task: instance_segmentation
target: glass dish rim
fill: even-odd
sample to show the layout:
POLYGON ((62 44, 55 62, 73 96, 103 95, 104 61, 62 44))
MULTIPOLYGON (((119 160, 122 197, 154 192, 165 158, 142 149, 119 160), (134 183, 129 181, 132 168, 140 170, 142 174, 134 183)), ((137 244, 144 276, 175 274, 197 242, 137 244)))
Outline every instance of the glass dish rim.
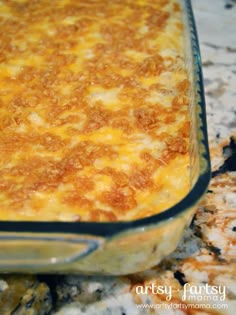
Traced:
POLYGON ((10 232, 19 233, 43 233, 56 234, 60 233, 67 234, 72 234, 96 236, 105 238, 113 236, 121 232, 136 228, 140 228, 159 224, 176 217, 188 209, 196 204, 205 192, 210 181, 211 175, 210 157, 208 144, 206 115, 204 91, 200 51, 196 27, 192 7, 191 0, 179 0, 185 4, 186 11, 185 13, 191 30, 189 31, 193 57, 197 67, 197 71, 199 88, 199 97, 200 95, 199 105, 202 113, 198 114, 201 122, 201 143, 205 151, 198 155, 200 155, 201 160, 205 162, 205 170, 200 169, 200 173, 196 182, 192 188, 182 200, 173 206, 161 212, 151 216, 138 219, 131 221, 103 222, 71 222, 49 221, 0 221, 0 233, 10 232))

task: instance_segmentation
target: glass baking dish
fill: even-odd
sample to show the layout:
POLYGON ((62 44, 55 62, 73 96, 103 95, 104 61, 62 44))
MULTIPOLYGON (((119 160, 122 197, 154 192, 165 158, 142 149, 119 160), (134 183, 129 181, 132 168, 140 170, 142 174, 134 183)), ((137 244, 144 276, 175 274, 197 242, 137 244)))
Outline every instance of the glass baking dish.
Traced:
POLYGON ((72 272, 88 274, 110 274, 117 275, 134 273, 151 267, 157 264, 167 255, 175 249, 185 229, 189 224, 195 211, 198 202, 206 191, 210 178, 210 163, 208 147, 205 106, 200 54, 195 25, 190 0, 180 0, 183 10, 185 41, 185 59, 190 81, 190 106, 189 110, 191 122, 190 161, 190 170, 191 188, 188 194, 176 205, 160 213, 146 218, 125 222, 101 222, 26 222, 14 221, 8 222, 0 221, 0 272, 46 272, 50 273, 61 272, 72 272))

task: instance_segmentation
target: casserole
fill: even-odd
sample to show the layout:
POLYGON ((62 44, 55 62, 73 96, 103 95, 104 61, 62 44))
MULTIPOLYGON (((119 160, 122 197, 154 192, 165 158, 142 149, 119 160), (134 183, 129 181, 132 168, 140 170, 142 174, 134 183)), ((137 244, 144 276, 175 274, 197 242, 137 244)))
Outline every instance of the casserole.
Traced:
MULTIPOLYGON (((119 210, 104 220, 111 221, 118 216, 117 222, 88 222, 64 222, 68 219, 63 217, 60 223, 56 216, 48 217, 45 212, 58 212, 56 198, 52 199, 50 211, 41 212, 45 200, 41 198, 41 189, 34 209, 40 220, 31 222, 27 221, 27 216, 22 216, 24 221, 20 221, 20 206, 24 207, 24 213, 28 213, 24 202, 29 190, 28 186, 24 185, 23 189, 15 191, 14 187, 21 186, 22 180, 27 172, 30 183, 39 176, 36 170, 46 169, 39 181, 33 183, 32 190, 37 192, 39 186, 44 193, 45 188, 53 189, 56 181, 61 181, 61 168, 54 167, 57 161, 50 161, 49 165, 33 160, 23 159, 23 166, 17 169, 17 175, 22 174, 12 186, 2 179, 2 189, 7 188, 15 202, 18 207, 11 218, 7 207, 4 211, 4 196, 2 200, 2 217, 10 221, 0 221, 1 239, 1 269, 7 271, 56 271, 71 271, 91 273, 119 274, 136 272, 152 266, 158 263, 160 259, 169 253, 176 247, 185 227, 189 222, 194 212, 194 206, 206 189, 209 181, 210 166, 206 134, 206 128, 202 82, 198 46, 189 2, 181 2, 184 20, 184 28, 183 32, 185 45, 184 55, 185 67, 188 71, 188 81, 190 86, 188 89, 190 125, 190 134, 189 155, 186 154, 186 147, 183 151, 178 148, 186 156, 190 156, 190 176, 191 188, 188 193, 184 188, 184 194, 179 198, 170 204, 167 203, 169 209, 161 208, 161 213, 151 211, 146 215, 126 217, 119 216, 119 211, 136 209, 136 204, 124 188, 119 188, 119 193, 111 191, 108 196, 105 190, 102 199, 94 199, 94 203, 100 200, 99 207, 105 204, 119 210), (13 221, 15 215, 17 220, 13 221)), ((12 101, 21 107, 34 108, 35 104, 41 104, 42 117, 33 111, 27 112, 27 118, 35 123, 40 130, 46 107, 51 106, 51 111, 48 115, 55 119, 54 127, 58 128, 58 123, 53 115, 55 111, 63 109, 62 119, 66 120, 68 116, 66 111, 70 105, 62 102, 58 105, 55 90, 51 90, 46 87, 53 85, 56 77, 60 88, 60 97, 67 99, 70 94, 67 86, 60 85, 60 80, 63 75, 63 67, 71 64, 71 59, 75 63, 79 63, 75 56, 58 53, 56 59, 58 63, 56 69, 52 67, 50 73, 39 74, 42 78, 39 86, 46 90, 42 93, 51 100, 52 104, 43 103, 38 95, 25 95, 23 100, 12 101)), ((95 128, 100 130, 101 120, 111 120, 109 112, 111 105, 111 100, 116 98, 113 92, 102 91, 97 88, 100 73, 107 70, 108 65, 98 63, 99 68, 94 69, 94 65, 88 61, 89 72, 76 77, 76 82, 80 81, 80 85, 76 87, 80 96, 87 91, 81 82, 86 75, 90 76, 91 88, 90 94, 91 102, 95 101, 95 105, 89 115, 88 128, 88 132, 95 128), (98 115, 99 108, 101 101, 101 94, 103 94, 102 100, 108 108, 106 112, 98 115), (109 102, 103 101, 108 97, 109 102)), ((79 7, 64 7, 57 10, 66 10, 65 27, 60 30, 65 39, 66 51, 61 42, 55 43, 57 48, 65 52, 73 50, 77 42, 66 41, 71 32, 77 30, 86 33, 87 28, 91 26, 89 18, 80 21, 76 28, 73 22, 73 12, 83 10, 79 7)), ((86 166, 90 166, 87 161, 91 158, 94 163, 94 145, 87 141, 81 141, 78 145, 82 155, 78 156, 75 163, 73 146, 66 160, 66 170, 71 169, 73 174, 82 169, 88 173, 86 166)), ((139 1, 137 8, 150 15, 147 19, 152 25, 158 23, 161 32, 168 14, 160 8, 173 4, 174 11, 179 11, 179 7, 175 1, 156 1, 161 10, 153 15, 153 8, 148 1, 139 1)), ((144 60, 137 70, 143 78, 144 82, 149 81, 153 71, 160 73, 164 70, 163 57, 158 54, 151 58, 144 56, 144 60), (146 71, 149 75, 145 80, 146 71)), ((17 149, 19 145, 24 145, 26 152, 38 150, 39 155, 42 154, 40 145, 34 146, 34 128, 31 128, 32 135, 26 135, 27 141, 22 136, 15 138, 13 134, 11 140, 15 141, 14 145, 4 146, 4 154, 7 148, 11 151, 16 149, 16 160, 20 159, 17 149), (27 148, 27 144, 33 147, 27 148)), ((39 143, 50 152, 63 151, 66 144, 55 136, 49 133, 46 139, 39 137, 39 143)), ((153 114, 146 114, 147 107, 143 107, 137 114, 134 109, 134 119, 137 118, 137 128, 145 129, 156 124, 153 114)), ((77 202, 80 208, 82 203, 92 211, 92 206, 85 193, 86 188, 90 183, 81 181, 80 186, 77 182, 77 190, 82 189, 83 197, 72 194, 69 198, 70 206, 77 202)), ((110 28, 101 28, 108 40, 116 38, 110 46, 121 45, 115 50, 122 49, 122 44, 119 40, 119 21, 110 28), (113 37, 113 33, 118 35, 113 37)), ((36 74, 29 71, 25 74, 19 67, 19 59, 16 64, 12 61, 12 71, 17 78, 18 72, 23 72, 21 76, 22 81, 26 80, 35 90, 36 74)), ((100 151, 111 159, 111 163, 116 164, 116 156, 112 146, 99 144, 95 151, 97 158, 101 157, 100 151)), ((28 39, 34 50, 41 26, 43 29, 46 23, 39 24, 37 20, 40 16, 34 15, 32 28, 36 26, 36 33, 28 39)), ((31 62, 40 64, 46 53, 38 52, 28 62, 27 68, 31 66, 31 62)), ((14 5, 9 9, 27 13, 28 4, 24 2, 20 5, 14 5)), ((140 181, 136 173, 132 182, 136 189, 147 183, 150 179, 140 181)), ((16 128, 26 128, 19 123, 22 118, 21 112, 15 111, 17 115, 12 118, 16 124, 16 128)), ((103 82, 107 88, 113 88, 114 81, 120 80, 120 78, 110 76, 108 82, 103 82)), ((130 65, 126 60, 122 60, 122 74, 127 74, 130 65)), ((68 118, 78 126, 83 119, 70 114, 68 118)), ((51 50, 50 40, 44 40, 39 49, 46 47, 47 52, 51 50)), ((14 176, 15 168, 10 166, 15 162, 6 159, 12 172, 7 174, 8 177, 14 176)), ((180 182, 180 186, 185 185, 185 181, 181 181, 184 177, 181 173, 188 168, 180 166, 180 182)), ((132 31, 131 28, 121 33, 127 36, 125 43, 126 47, 132 31)), ((70 186, 71 182, 65 181, 57 189, 58 193, 66 187, 70 186)), ((176 112, 178 114, 178 107, 186 105, 182 97, 177 103, 176 112)), ((128 1, 124 10, 124 15, 128 9, 133 10, 132 2, 128 1)), ((75 74, 72 70, 66 80, 69 82, 73 81, 75 74)), ((69 129, 72 135, 79 133, 80 129, 75 127, 69 129)), ((100 9, 94 13, 99 20, 102 16, 102 9, 100 9)), ((53 56, 46 55, 49 59, 48 66, 54 65, 53 56)), ((119 3, 110 5, 110 15, 114 14, 114 9, 119 3)), ((24 53, 24 48, 21 43, 14 49, 24 53)), ((53 36, 54 29, 49 27, 48 37, 53 36)), ((153 202, 154 211, 158 206, 158 197, 153 202)), ((88 35, 99 39, 99 34, 93 32, 88 35)), ((128 83, 128 87, 134 88, 135 79, 128 83)), ((100 1, 91 1, 91 9, 94 4, 100 6, 100 1)), ((5 87, 3 99, 8 97, 7 87, 5 87)), ((103 188, 98 177, 98 192, 103 188)), ((86 55, 92 54, 89 58, 93 59, 93 51, 86 51, 86 55)), ((103 44, 99 42, 96 50, 101 50, 103 44)), ((110 128, 103 136, 103 141, 110 132, 110 128)), ((118 53, 114 58, 114 65, 119 57, 118 53)), ((130 39, 129 50, 134 49, 130 39)), ((78 99, 70 99, 71 103, 78 102, 78 99)), ((80 216, 71 221, 81 221, 80 216)), ((47 6, 45 6, 45 14, 54 15, 47 12, 47 6)), ((124 92, 123 98, 128 102, 127 96, 124 92)), ((136 54, 132 57, 139 59, 140 55, 136 54)), ((165 182, 164 172, 160 177, 165 182)), ((91 10, 83 1, 87 11, 91 10)), ((142 179, 144 178, 146 173, 142 170, 142 179)), ((102 214, 107 213, 106 208, 102 210, 102 214)), ((87 98, 81 107, 86 106, 87 98)), ((83 54, 82 47, 83 43, 79 52, 83 54)), ((9 122, 6 117, 6 128, 9 122)), ((185 86, 182 82, 183 90, 186 90, 185 86)), ((138 96, 136 92, 136 102, 138 102, 138 96)), ((172 198, 173 194, 169 194, 168 198, 172 198)), ((142 32, 148 32, 143 27, 142 32)), ((71 105, 73 111, 76 105, 71 105)), ((32 203, 28 209, 32 210, 32 203)), ((125 84, 123 79, 120 85, 125 84)), ((138 150, 136 145, 133 151, 138 150)), ((170 171, 176 169, 175 165, 170 171)), ((168 41, 163 42, 168 46, 168 41)), ((129 133, 129 128, 124 131, 129 133)), ((182 143, 177 146, 182 148, 182 143)), ((44 209, 49 210, 48 205, 44 209)), ((176 123, 180 123, 177 118, 176 123)), ((174 145, 172 140, 170 145, 174 145)), ((146 205, 146 200, 142 205, 146 205)), ((178 42, 174 45, 178 46, 178 42)))

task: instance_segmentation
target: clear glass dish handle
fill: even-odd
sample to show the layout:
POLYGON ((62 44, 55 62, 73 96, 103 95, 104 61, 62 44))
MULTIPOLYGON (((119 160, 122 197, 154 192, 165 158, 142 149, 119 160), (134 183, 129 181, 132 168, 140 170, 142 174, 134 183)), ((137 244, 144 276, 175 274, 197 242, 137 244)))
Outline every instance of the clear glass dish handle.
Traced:
POLYGON ((83 236, 59 234, 38 234, 24 233, 20 234, 8 233, 0 233, 0 269, 8 271, 16 270, 39 269, 53 265, 59 266, 74 262, 90 254, 102 246, 104 239, 91 236, 83 236))

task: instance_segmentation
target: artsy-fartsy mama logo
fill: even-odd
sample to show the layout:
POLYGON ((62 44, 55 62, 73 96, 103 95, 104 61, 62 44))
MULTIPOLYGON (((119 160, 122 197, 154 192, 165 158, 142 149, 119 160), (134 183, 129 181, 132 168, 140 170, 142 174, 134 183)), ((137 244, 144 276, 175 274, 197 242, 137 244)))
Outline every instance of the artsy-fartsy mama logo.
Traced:
POLYGON ((152 283, 152 284, 144 286, 136 286, 136 293, 140 295, 141 294, 146 294, 150 293, 160 295, 165 295, 166 301, 171 301, 174 292, 179 292, 180 298, 181 296, 182 301, 212 301, 216 302, 225 301, 226 297, 226 287, 224 286, 208 285, 210 284, 194 285, 189 283, 185 283, 182 289, 175 289, 171 286, 161 285, 156 285, 152 283))

